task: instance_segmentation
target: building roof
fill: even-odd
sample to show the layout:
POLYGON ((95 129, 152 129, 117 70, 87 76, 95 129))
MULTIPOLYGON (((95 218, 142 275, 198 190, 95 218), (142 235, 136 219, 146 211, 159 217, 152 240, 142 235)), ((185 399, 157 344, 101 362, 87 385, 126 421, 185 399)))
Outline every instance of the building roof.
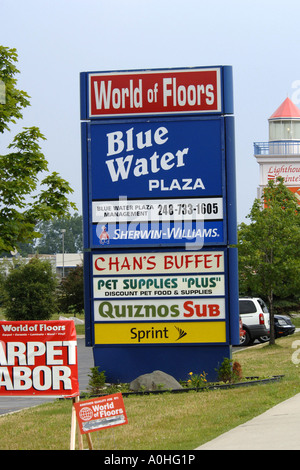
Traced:
POLYGON ((83 263, 83 254, 81 253, 67 253, 61 254, 63 253, 57 253, 56 256, 56 267, 58 268, 67 267, 65 268, 75 267, 78 265, 82 265, 83 263))
POLYGON ((300 109, 287 97, 274 113, 271 115, 269 119, 280 119, 295 118, 300 119, 300 109))

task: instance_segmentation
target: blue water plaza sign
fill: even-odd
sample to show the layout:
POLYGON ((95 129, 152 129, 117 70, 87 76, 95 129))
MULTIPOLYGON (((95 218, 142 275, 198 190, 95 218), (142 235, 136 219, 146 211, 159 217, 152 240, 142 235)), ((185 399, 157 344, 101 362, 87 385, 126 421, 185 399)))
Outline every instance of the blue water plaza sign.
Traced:
POLYGON ((127 381, 155 369, 161 369, 181 379, 191 370, 205 370, 213 378, 217 364, 230 355, 231 345, 239 342, 237 263, 237 251, 229 246, 236 243, 236 197, 232 76, 231 67, 221 67, 114 72, 86 72, 81 74, 82 155, 86 333, 86 344, 92 346, 95 362, 108 372, 110 381, 127 381))
POLYGON ((170 245, 180 245, 188 243, 202 244, 226 244, 226 225, 225 218, 226 196, 224 173, 225 165, 224 118, 217 117, 208 118, 172 119, 156 121, 141 121, 125 123, 89 123, 88 133, 91 144, 89 155, 92 228, 92 248, 111 247, 170 245))

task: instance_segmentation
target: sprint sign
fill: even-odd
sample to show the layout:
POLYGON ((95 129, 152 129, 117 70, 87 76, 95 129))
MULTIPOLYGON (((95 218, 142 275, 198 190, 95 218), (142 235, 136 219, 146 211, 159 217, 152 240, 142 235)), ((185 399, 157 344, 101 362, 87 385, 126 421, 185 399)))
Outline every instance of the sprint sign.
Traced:
POLYGON ((77 361, 77 348, 76 331, 73 321, 68 320, 64 321, 0 321, 0 396, 6 395, 21 396, 77 396, 79 392, 77 361))

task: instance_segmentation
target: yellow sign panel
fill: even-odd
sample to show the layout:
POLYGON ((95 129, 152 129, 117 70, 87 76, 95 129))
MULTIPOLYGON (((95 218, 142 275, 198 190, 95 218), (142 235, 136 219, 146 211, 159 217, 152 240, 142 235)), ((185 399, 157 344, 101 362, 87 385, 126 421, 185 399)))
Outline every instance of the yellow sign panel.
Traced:
POLYGON ((200 322, 165 322, 159 323, 155 322, 149 323, 95 323, 95 344, 162 344, 175 343, 179 344, 186 343, 221 343, 226 342, 226 325, 225 321, 215 322, 217 321, 202 321, 200 322))

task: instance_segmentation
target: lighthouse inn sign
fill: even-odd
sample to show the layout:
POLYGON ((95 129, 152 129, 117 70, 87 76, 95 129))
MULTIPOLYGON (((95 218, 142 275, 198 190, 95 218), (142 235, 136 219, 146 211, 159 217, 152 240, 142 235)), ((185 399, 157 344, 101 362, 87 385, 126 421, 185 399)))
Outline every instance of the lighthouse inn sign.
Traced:
POLYGON ((81 74, 82 153, 86 332, 86 343, 93 347, 95 365, 101 364, 112 380, 130 381, 140 374, 159 368, 181 379, 194 364, 212 375, 217 363, 230 354, 230 347, 238 341, 237 273, 236 250, 228 247, 236 242, 236 230, 233 109, 232 102, 232 67, 208 67, 207 68, 114 72, 86 72, 81 74))

